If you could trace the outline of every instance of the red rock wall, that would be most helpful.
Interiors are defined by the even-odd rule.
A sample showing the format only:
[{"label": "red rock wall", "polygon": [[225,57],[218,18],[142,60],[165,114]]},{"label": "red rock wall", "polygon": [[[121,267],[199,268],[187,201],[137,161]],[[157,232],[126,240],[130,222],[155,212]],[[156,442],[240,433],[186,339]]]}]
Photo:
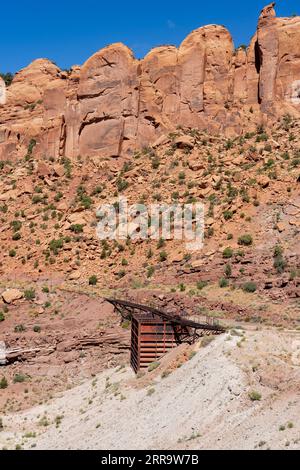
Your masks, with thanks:
[{"label": "red rock wall", "polygon": [[193,31],[178,48],[170,46],[155,48],[141,61],[136,60],[130,50],[122,44],[114,44],[101,50],[88,59],[82,67],[74,67],[70,74],[61,71],[52,63],[46,60],[37,60],[18,73],[7,92],[7,103],[0,106],[0,159],[24,157],[31,137],[38,141],[34,151],[38,155],[52,157],[65,156],[71,158],[79,156],[108,158],[131,155],[134,149],[154,143],[160,135],[173,130],[180,125],[233,136],[247,130],[255,129],[259,121],[266,124],[287,112],[299,116],[300,108],[300,18],[275,18],[274,3],[264,8],[259,19],[258,29],[247,51],[239,49],[235,51],[230,33],[223,27],[214,25],[206,26]]}]

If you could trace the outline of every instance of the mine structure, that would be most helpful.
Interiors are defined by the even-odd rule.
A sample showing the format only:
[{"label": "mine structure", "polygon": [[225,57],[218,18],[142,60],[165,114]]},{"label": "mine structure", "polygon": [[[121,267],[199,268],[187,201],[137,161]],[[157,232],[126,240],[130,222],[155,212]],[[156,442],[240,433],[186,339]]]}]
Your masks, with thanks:
[{"label": "mine structure", "polygon": [[124,320],[131,320],[131,365],[135,373],[147,368],[170,350],[183,343],[194,344],[200,337],[211,335],[218,335],[224,333],[225,329],[214,320],[212,323],[199,323],[179,315],[173,315],[156,308],[150,306],[142,305],[123,300],[113,299],[106,299],[121,315]]}]

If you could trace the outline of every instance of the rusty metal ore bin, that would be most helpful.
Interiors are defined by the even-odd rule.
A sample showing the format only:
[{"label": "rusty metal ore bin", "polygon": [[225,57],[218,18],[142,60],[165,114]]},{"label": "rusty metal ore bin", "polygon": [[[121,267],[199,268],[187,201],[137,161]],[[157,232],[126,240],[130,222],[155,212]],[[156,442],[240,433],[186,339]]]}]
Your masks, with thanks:
[{"label": "rusty metal ore bin", "polygon": [[140,370],[148,368],[150,364],[156,361],[170,350],[178,345],[178,338],[176,342],[175,336],[176,326],[172,325],[169,321],[165,320],[158,316],[145,313],[139,313],[132,316],[131,337],[131,365],[136,374]]},{"label": "rusty metal ore bin", "polygon": [[171,349],[182,343],[194,344],[201,336],[211,334],[216,335],[224,333],[225,329],[218,324],[201,323],[178,315],[171,314],[150,306],[138,304],[124,300],[114,299],[104,299],[114,306],[115,310],[119,312],[124,320],[130,320],[132,323],[131,346],[131,364],[133,369],[136,373],[142,369],[146,369],[151,363],[156,361]]}]

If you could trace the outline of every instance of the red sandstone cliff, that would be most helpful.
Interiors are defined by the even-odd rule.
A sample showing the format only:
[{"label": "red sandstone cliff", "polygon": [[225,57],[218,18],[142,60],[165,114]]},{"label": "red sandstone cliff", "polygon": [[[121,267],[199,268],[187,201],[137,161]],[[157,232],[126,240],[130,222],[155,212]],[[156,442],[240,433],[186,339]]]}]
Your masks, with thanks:
[{"label": "red sandstone cliff", "polygon": [[300,17],[290,18],[277,18],[272,4],[264,8],[259,19],[257,32],[246,51],[241,48],[235,51],[230,33],[224,27],[213,25],[205,26],[192,32],[178,48],[167,46],[155,48],[141,61],[135,59],[130,49],[119,43],[107,47],[97,52],[81,67],[75,67],[68,73],[62,71],[48,60],[38,59],[17,74],[7,92],[6,105],[0,104],[0,160],[24,157],[31,138],[37,141],[34,151],[37,156],[57,157],[98,156],[105,158],[131,154],[135,148],[152,144],[160,135],[173,130],[179,125],[233,135],[255,128],[259,122],[266,124],[286,113],[300,116]]}]

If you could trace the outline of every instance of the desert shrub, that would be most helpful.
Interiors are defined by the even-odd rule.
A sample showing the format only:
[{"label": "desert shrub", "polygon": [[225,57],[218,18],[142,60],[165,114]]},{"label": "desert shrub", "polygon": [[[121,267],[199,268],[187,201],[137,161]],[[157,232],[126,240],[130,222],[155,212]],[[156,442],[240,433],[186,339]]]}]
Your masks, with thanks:
[{"label": "desert shrub", "polygon": [[[292,118],[290,114],[285,114],[283,118],[283,126],[284,130],[288,131],[292,122]],[[292,16],[294,16],[293,14]]]},{"label": "desert shrub", "polygon": [[284,272],[286,268],[287,264],[287,263],[283,256],[283,249],[280,245],[276,245],[274,249],[274,253],[273,255],[274,261],[273,265],[277,272],[280,274]]},{"label": "desert shrub", "polygon": [[226,221],[232,219],[233,215],[233,212],[228,210],[226,210],[225,212],[224,210],[223,216]]},{"label": "desert shrub", "polygon": [[0,313],[0,322],[3,322],[5,320],[5,316],[3,312],[1,310]]},{"label": "desert shrub", "polygon": [[163,252],[160,252],[159,257],[160,261],[163,262],[167,260],[167,253],[165,251],[161,251]]},{"label": "desert shrub", "polygon": [[245,234],[241,236],[240,236],[238,240],[238,244],[244,246],[249,246],[253,244],[253,237],[249,234]]},{"label": "desert shrub", "polygon": [[230,264],[228,262],[225,267],[224,272],[226,276],[226,277],[230,277],[232,274],[232,268]]},{"label": "desert shrub", "polygon": [[78,234],[78,233],[82,233],[83,231],[83,225],[79,224],[74,224],[70,226],[70,230],[75,233]]},{"label": "desert shrub", "polygon": [[93,201],[92,200],[88,195],[84,194],[81,198],[82,199],[80,201],[82,205],[85,209],[89,209],[91,206]]},{"label": "desert shrub", "polygon": [[62,199],[63,195],[61,192],[60,192],[56,193],[56,194],[54,198],[55,202],[58,202]]},{"label": "desert shrub", "polygon": [[97,195],[101,193],[102,193],[103,189],[103,187],[101,186],[96,186],[92,192],[92,195]]},{"label": "desert shrub", "polygon": [[279,274],[283,273],[285,271],[287,264],[286,260],[282,257],[284,256],[278,256],[274,258],[274,264],[273,262],[274,267]]},{"label": "desert shrub", "polygon": [[228,259],[232,257],[233,255],[233,249],[230,247],[228,247],[224,249],[223,254],[223,258]]},{"label": "desert shrub", "polygon": [[257,289],[257,285],[253,282],[250,281],[250,282],[245,283],[243,286],[243,290],[246,292],[250,293],[254,293]]},{"label": "desert shrub", "polygon": [[155,271],[155,268],[153,266],[149,266],[147,269],[147,278],[148,278],[152,277]]},{"label": "desert shrub", "polygon": [[49,246],[50,251],[55,255],[57,255],[59,251],[59,250],[63,248],[64,241],[63,238],[59,238],[61,239],[54,239],[50,241]]},{"label": "desert shrub", "polygon": [[126,271],[124,270],[120,270],[117,274],[118,279],[120,279],[124,277],[125,277],[126,273]]},{"label": "desert shrub", "polygon": [[227,279],[223,278],[222,277],[219,281],[219,286],[220,288],[224,288],[228,286],[229,283]]},{"label": "desert shrub", "polygon": [[149,372],[153,371],[157,368],[159,367],[160,363],[161,362],[154,362],[150,364],[148,368],[148,370]]},{"label": "desert shrub", "polygon": [[121,325],[122,328],[125,329],[129,329],[131,326],[131,321],[129,320],[124,320]]},{"label": "desert shrub", "polygon": [[159,157],[156,155],[152,158],[151,163],[152,169],[158,169],[160,165],[161,162],[160,161]]},{"label": "desert shrub", "polygon": [[204,288],[208,285],[208,282],[206,281],[198,281],[197,284],[197,288],[198,290],[202,290]]},{"label": "desert shrub", "polygon": [[33,204],[37,204],[43,202],[44,198],[44,197],[38,194],[34,194],[36,195],[33,195],[32,200]]},{"label": "desert shrub", "polygon": [[165,245],[165,240],[162,238],[160,238],[157,244],[157,249],[160,249],[164,247]]},{"label": "desert shrub", "polygon": [[96,275],[92,275],[91,277],[90,275],[89,281],[89,285],[95,286],[97,284],[98,280],[97,276]]},{"label": "desert shrub", "polygon": [[3,376],[0,381],[0,389],[4,389],[8,387],[8,382],[6,378],[6,377]]},{"label": "desert shrub", "polygon": [[265,142],[269,139],[268,138],[267,134],[263,133],[259,135],[258,135],[256,139],[256,142]]},{"label": "desert shrub", "polygon": [[26,330],[23,324],[18,324],[20,325],[16,325],[14,329],[14,330],[16,333],[20,333],[26,331]]},{"label": "desert shrub", "polygon": [[13,80],[14,76],[12,73],[8,72],[6,73],[0,73],[1,78],[4,80],[5,84],[7,87],[10,86]]},{"label": "desert shrub", "polygon": [[26,376],[22,374],[18,373],[14,375],[13,382],[16,383],[22,383],[26,380]]},{"label": "desert shrub", "polygon": [[260,401],[262,397],[260,393],[256,391],[251,391],[248,396],[249,396],[250,400],[253,401]]},{"label": "desert shrub", "polygon": [[129,185],[128,181],[124,179],[120,178],[118,178],[116,182],[116,184],[118,192],[121,192],[127,189]]},{"label": "desert shrub", "polygon": [[21,239],[21,234],[18,232],[17,232],[12,235],[12,239],[13,241],[17,241]]},{"label": "desert shrub", "polygon": [[63,157],[61,160],[62,165],[63,163],[65,174],[65,175],[69,180],[72,176],[72,164],[70,159],[66,157]]},{"label": "desert shrub", "polygon": [[18,220],[15,220],[10,223],[12,224],[10,224],[14,232],[19,232],[22,226],[22,222]]},{"label": "desert shrub", "polygon": [[231,149],[234,145],[234,142],[231,140],[227,140],[227,142],[225,144],[225,149],[227,150]]},{"label": "desert shrub", "polygon": [[35,290],[33,288],[29,288],[24,291],[24,298],[29,301],[34,300],[36,295]]},{"label": "desert shrub", "polygon": [[33,330],[35,333],[40,333],[41,331],[41,327],[38,325],[34,325]]}]

